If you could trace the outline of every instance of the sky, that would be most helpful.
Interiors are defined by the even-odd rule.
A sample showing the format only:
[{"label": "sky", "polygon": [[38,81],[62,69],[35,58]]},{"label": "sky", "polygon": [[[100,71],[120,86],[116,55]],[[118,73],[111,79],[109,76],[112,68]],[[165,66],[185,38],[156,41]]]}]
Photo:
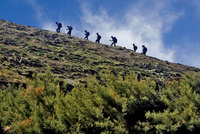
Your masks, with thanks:
[{"label": "sky", "polygon": [[89,40],[95,41],[97,32],[102,36],[101,43],[110,45],[111,44],[110,40],[111,36],[117,37],[118,41],[117,45],[131,49],[133,49],[133,43],[138,46],[138,52],[142,52],[142,44],[148,47],[147,55],[172,62],[179,63],[200,68],[200,0],[0,0],[0,19],[2,19],[13,22],[18,24],[32,26],[38,28],[55,31],[56,27],[55,22],[61,22],[63,26],[61,30],[62,33],[67,33],[66,29],[67,25],[71,25],[73,28],[72,35],[84,38],[84,29],[90,32]]}]

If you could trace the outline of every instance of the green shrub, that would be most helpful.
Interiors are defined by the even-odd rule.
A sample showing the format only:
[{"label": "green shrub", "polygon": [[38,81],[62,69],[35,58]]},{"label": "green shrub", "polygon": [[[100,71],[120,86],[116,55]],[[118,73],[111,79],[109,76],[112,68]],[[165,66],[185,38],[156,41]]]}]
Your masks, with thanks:
[{"label": "green shrub", "polygon": [[171,133],[186,132],[190,133],[198,131],[200,127],[199,112],[198,113],[200,106],[198,90],[199,92],[199,84],[198,75],[185,75],[180,82],[169,82],[164,89],[160,88],[157,92],[155,82],[147,79],[139,82],[135,79],[135,74],[131,72],[124,77],[118,76],[107,73],[102,74],[98,79],[91,77],[87,82],[87,84],[77,84],[71,91],[66,93],[66,89],[59,86],[59,81],[49,73],[45,75],[35,75],[33,80],[28,82],[27,89],[20,88],[15,90],[11,87],[5,90],[0,90],[0,122],[2,127],[9,126],[10,128],[10,133],[106,133]]},{"label": "green shrub", "polygon": [[155,112],[157,111],[150,112],[149,110],[146,114],[147,121],[140,123],[141,127],[145,133],[150,133],[152,130],[157,133],[197,133],[200,129],[200,115],[199,111],[200,101],[199,91],[200,85],[199,81],[200,76],[196,75],[186,74],[181,80],[180,82],[175,81],[167,83],[166,88],[165,88],[160,91],[160,99],[167,107],[163,111]]}]

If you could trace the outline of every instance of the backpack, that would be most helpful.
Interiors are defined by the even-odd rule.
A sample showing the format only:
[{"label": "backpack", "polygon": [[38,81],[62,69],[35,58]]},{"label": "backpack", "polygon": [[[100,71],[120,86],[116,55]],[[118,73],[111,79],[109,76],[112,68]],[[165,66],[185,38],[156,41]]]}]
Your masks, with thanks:
[{"label": "backpack", "polygon": [[147,48],[145,46],[143,50],[145,52],[147,52]]},{"label": "backpack", "polygon": [[62,25],[63,24],[59,23],[59,27],[62,27]]},{"label": "backpack", "polygon": [[137,46],[134,46],[134,50],[137,50]]},{"label": "backpack", "polygon": [[116,44],[117,42],[117,38],[115,37],[114,36],[113,40]]},{"label": "backpack", "polygon": [[88,37],[90,34],[88,31],[87,33]]},{"label": "backpack", "polygon": [[72,30],[74,29],[70,26],[70,28],[68,29]]}]

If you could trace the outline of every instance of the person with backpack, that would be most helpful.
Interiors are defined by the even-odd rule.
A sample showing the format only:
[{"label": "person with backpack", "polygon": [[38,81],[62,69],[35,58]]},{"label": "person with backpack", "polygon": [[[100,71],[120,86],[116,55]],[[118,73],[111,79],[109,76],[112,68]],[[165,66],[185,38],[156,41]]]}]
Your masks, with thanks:
[{"label": "person with backpack", "polygon": [[112,45],[116,46],[117,40],[117,38],[112,36],[111,37],[112,40],[109,41],[112,41],[111,46],[114,46]]},{"label": "person with backpack", "polygon": [[84,39],[88,40],[88,38],[90,34],[86,29],[85,31],[85,35]]},{"label": "person with backpack", "polygon": [[56,32],[60,33],[60,28],[61,30],[62,24],[57,22],[56,22],[57,26]]},{"label": "person with backpack", "polygon": [[72,26],[67,26],[68,33],[66,34],[70,36],[71,36],[71,33],[73,29]]},{"label": "person with backpack", "polygon": [[97,36],[96,43],[100,43],[101,36],[97,33],[96,32]]},{"label": "person with backpack", "polygon": [[138,47],[134,44],[133,45],[133,49],[135,53]]},{"label": "person with backpack", "polygon": [[144,44],[143,46],[142,44],[143,49],[142,50],[142,54],[146,55],[147,49]]}]

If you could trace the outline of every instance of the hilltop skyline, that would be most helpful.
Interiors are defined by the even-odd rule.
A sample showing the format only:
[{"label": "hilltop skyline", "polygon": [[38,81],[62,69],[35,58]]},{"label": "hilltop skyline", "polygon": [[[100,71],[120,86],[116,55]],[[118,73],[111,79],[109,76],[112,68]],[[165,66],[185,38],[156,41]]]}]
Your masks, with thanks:
[{"label": "hilltop skyline", "polygon": [[160,59],[192,66],[200,67],[200,56],[199,52],[200,46],[199,30],[200,24],[200,14],[199,12],[200,2],[196,0],[190,1],[182,0],[184,1],[177,0],[173,1],[171,0],[167,1],[161,0],[162,1],[154,0],[128,0],[124,2],[117,0],[113,3],[105,0],[99,1],[86,0],[88,1],[79,0],[45,1],[39,0],[26,0],[16,1],[9,0],[1,2],[0,8],[1,10],[0,14],[0,18],[20,24],[33,26],[39,28],[55,31],[56,27],[55,21],[63,22],[62,32],[66,33],[66,26],[71,24],[74,28],[72,35],[84,38],[84,30],[87,29],[91,34],[90,40],[94,41],[96,38],[96,31],[102,35],[102,43],[106,44],[110,44],[109,40],[111,35],[118,37],[118,45],[131,49],[134,42],[139,48],[138,52],[141,52],[141,47],[144,43],[148,48],[147,55],[155,57]]}]

